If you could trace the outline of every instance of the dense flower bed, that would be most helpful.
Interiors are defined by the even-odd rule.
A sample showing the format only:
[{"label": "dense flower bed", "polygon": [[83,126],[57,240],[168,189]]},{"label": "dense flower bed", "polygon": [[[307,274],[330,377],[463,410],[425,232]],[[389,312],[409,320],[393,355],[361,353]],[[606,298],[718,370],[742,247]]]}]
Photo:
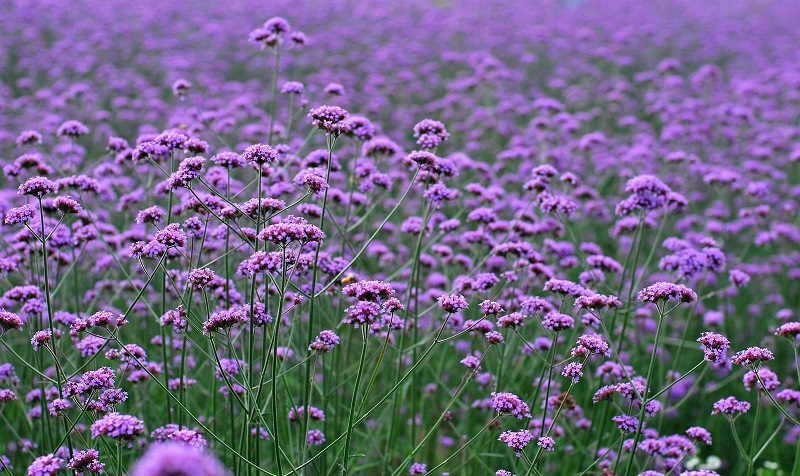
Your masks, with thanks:
[{"label": "dense flower bed", "polygon": [[800,230],[797,207],[800,194],[800,7],[794,2],[471,1],[213,2],[10,0],[0,27],[0,155],[3,164],[0,255],[0,467],[6,474],[174,476],[365,474],[627,475],[800,474]]}]

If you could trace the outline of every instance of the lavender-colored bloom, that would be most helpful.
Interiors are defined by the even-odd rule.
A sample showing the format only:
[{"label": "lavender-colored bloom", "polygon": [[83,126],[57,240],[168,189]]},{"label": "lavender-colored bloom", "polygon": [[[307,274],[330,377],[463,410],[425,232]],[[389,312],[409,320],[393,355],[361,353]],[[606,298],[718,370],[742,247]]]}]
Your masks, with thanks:
[{"label": "lavender-colored bloom", "polygon": [[545,284],[543,290],[552,292],[568,296],[577,297],[594,294],[590,292],[590,291],[575,283],[570,281],[557,279],[549,279]]},{"label": "lavender-colored bloom", "polygon": [[414,476],[420,476],[426,474],[427,474],[427,465],[423,463],[413,463],[409,469],[409,475]]},{"label": "lavender-colored bloom", "polygon": [[511,393],[505,392],[500,393],[491,393],[491,407],[497,412],[501,414],[509,414],[519,419],[527,418],[531,417],[529,406],[517,396]]},{"label": "lavender-colored bloom", "polygon": [[249,320],[246,312],[242,309],[238,308],[223,310],[217,311],[211,314],[208,319],[204,322],[202,330],[205,335],[209,335],[213,332],[223,332],[228,330],[234,326],[247,323]]},{"label": "lavender-colored bloom", "polygon": [[729,273],[729,277],[731,284],[737,287],[745,287],[750,282],[751,278],[748,274],[742,271],[733,269]]},{"label": "lavender-colored bloom", "polygon": [[186,234],[180,229],[180,225],[175,223],[171,223],[161,230],[155,235],[155,241],[167,247],[182,247],[186,245],[187,241]]},{"label": "lavender-colored bloom", "polygon": [[322,330],[309,347],[309,351],[312,351],[320,353],[326,353],[333,349],[340,341],[339,336],[335,334],[333,330]]},{"label": "lavender-colored bloom", "polygon": [[479,358],[470,355],[461,360],[460,363],[467,368],[477,370],[480,366],[481,362]]},{"label": "lavender-colored bloom", "polygon": [[52,203],[53,208],[65,215],[77,214],[81,212],[82,208],[78,201],[70,197],[64,196],[59,196],[54,199]]},{"label": "lavender-colored bloom", "polygon": [[718,401],[713,404],[713,408],[712,415],[722,414],[729,415],[736,415],[738,412],[743,414],[748,412],[750,408],[750,404],[748,402],[740,401],[731,396]]},{"label": "lavender-colored bloom", "polygon": [[195,288],[200,289],[204,289],[217,278],[217,277],[213,270],[206,268],[198,268],[189,272],[187,279],[188,283]]},{"label": "lavender-colored bloom", "polygon": [[80,122],[75,120],[70,120],[63,123],[57,130],[57,135],[60,137],[65,137],[76,138],[85,135],[89,134],[89,128]]},{"label": "lavender-colored bloom", "polygon": [[794,342],[800,334],[800,322],[789,322],[784,324],[783,324],[776,329],[775,335],[787,338],[791,341]]},{"label": "lavender-colored bloom", "polygon": [[104,471],[105,464],[99,461],[99,452],[94,449],[88,449],[75,452],[73,456],[66,465],[67,468],[72,470],[79,474],[85,475],[94,473],[95,474],[102,474]]},{"label": "lavender-colored bloom", "polygon": [[574,319],[568,315],[556,312],[550,312],[544,316],[542,323],[543,327],[554,332],[561,332],[565,330],[572,329],[574,326]]},{"label": "lavender-colored bloom", "polygon": [[620,415],[612,418],[612,420],[617,426],[621,431],[628,433],[636,433],[639,421],[637,417],[626,415]]},{"label": "lavender-colored bloom", "polygon": [[5,213],[4,222],[7,225],[21,226],[33,219],[35,214],[35,210],[32,205],[27,204],[20,207],[12,208]]},{"label": "lavender-colored bloom", "polygon": [[488,316],[488,315],[497,316],[503,313],[505,311],[500,304],[494,301],[488,300],[484,300],[480,305],[481,312],[485,315]]},{"label": "lavender-colored bloom", "polygon": [[437,302],[439,307],[443,310],[448,313],[455,313],[468,308],[468,304],[465,298],[460,294],[454,294],[450,295],[443,295],[437,298]]},{"label": "lavender-colored bloom", "polygon": [[555,450],[555,442],[553,438],[548,436],[544,436],[537,439],[537,445],[541,447],[544,451],[551,452]]},{"label": "lavender-colored bloom", "polygon": [[700,335],[702,336],[696,341],[701,343],[705,355],[705,359],[717,363],[721,363],[725,361],[726,357],[726,353],[730,348],[730,343],[726,337],[716,333],[707,332]]},{"label": "lavender-colored bloom", "polygon": [[264,165],[262,164],[277,162],[278,158],[278,153],[275,149],[268,145],[262,144],[255,144],[246,148],[244,152],[242,153],[241,158],[248,162],[251,162],[259,166]]},{"label": "lavender-colored bloom", "polygon": [[118,439],[131,441],[136,439],[144,433],[144,425],[142,420],[130,415],[115,413],[110,413],[95,421],[91,426],[91,431],[92,439],[96,439],[102,436]]},{"label": "lavender-colored bloom", "polygon": [[583,367],[581,363],[573,362],[567,365],[564,369],[562,373],[563,376],[571,379],[573,383],[578,383],[580,379],[583,375],[582,367]]},{"label": "lavender-colored bloom", "polygon": [[34,196],[40,198],[48,194],[55,193],[59,188],[58,184],[44,177],[34,177],[29,179],[18,187],[18,193],[21,195],[25,195]]},{"label": "lavender-colored bloom", "polygon": [[312,124],[325,132],[327,135],[338,136],[348,131],[351,126],[344,121],[349,115],[347,111],[337,106],[333,106],[323,105],[311,110],[308,115],[312,120]]},{"label": "lavender-colored bloom", "polygon": [[500,317],[496,320],[499,327],[504,328],[513,328],[520,327],[524,326],[525,315],[519,312],[515,312]]},{"label": "lavender-colored bloom", "polygon": [[48,411],[51,416],[55,417],[60,416],[67,412],[71,406],[70,401],[62,398],[59,398],[54,400],[48,404]]},{"label": "lavender-colored bloom", "polygon": [[274,244],[285,246],[293,242],[309,243],[310,242],[320,242],[324,237],[324,233],[317,227],[309,223],[303,218],[289,215],[280,223],[270,225],[263,230],[259,235],[259,239],[270,242]]},{"label": "lavender-colored bloom", "polygon": [[2,331],[0,335],[5,332],[9,330],[21,330],[25,322],[16,314],[5,310],[0,308],[0,328]]},{"label": "lavender-colored bloom", "polygon": [[697,295],[695,292],[684,285],[665,282],[658,282],[641,290],[637,296],[639,300],[646,302],[656,302],[660,300],[675,300],[686,303],[697,301]]},{"label": "lavender-colored bloom", "polygon": [[361,301],[366,301],[379,302],[395,296],[395,291],[391,284],[385,282],[374,280],[366,280],[346,285],[342,290],[343,295],[355,298]]},{"label": "lavender-colored bloom", "polygon": [[[304,421],[305,415],[305,407],[296,407],[289,410],[288,417],[290,421],[295,423]],[[318,408],[309,405],[308,410],[308,415],[310,420],[318,421],[323,422],[326,420],[325,413]]]},{"label": "lavender-colored bloom", "polygon": [[32,130],[25,130],[20,133],[17,137],[15,143],[20,147],[27,145],[38,145],[42,143],[42,135],[38,131]]},{"label": "lavender-colored bloom", "polygon": [[574,348],[572,349],[571,354],[574,357],[586,357],[590,355],[598,355],[611,356],[611,351],[609,346],[598,334],[584,334],[579,337]]},{"label": "lavender-colored bloom", "polygon": [[151,446],[142,458],[136,463],[131,472],[131,476],[229,476],[228,472],[217,459],[208,453],[190,446],[173,443],[160,443]]},{"label": "lavender-colored bloom", "polygon": [[172,89],[173,93],[181,100],[188,95],[189,92],[192,87],[192,83],[187,80],[183,79],[177,79],[172,85]]},{"label": "lavender-colored bloom", "polygon": [[51,453],[47,455],[41,456],[35,459],[31,465],[27,468],[27,476],[57,476],[58,472],[63,468],[65,462],[62,458],[58,457]]},{"label": "lavender-colored bloom", "polygon": [[285,94],[302,95],[304,91],[304,87],[303,83],[295,81],[286,81],[282,86],[280,90],[281,94]]},{"label": "lavender-colored bloom", "polygon": [[774,391],[781,385],[777,375],[774,372],[767,368],[761,368],[756,372],[750,371],[743,376],[743,386],[749,391],[753,390],[755,388],[761,391]]},{"label": "lavender-colored bloom", "polygon": [[164,210],[157,206],[152,206],[140,211],[137,215],[135,222],[141,224],[148,223],[161,223],[166,214]]},{"label": "lavender-colored bloom", "polygon": [[414,126],[414,137],[418,138],[417,140],[417,144],[424,149],[433,149],[449,138],[450,136],[442,122],[431,119],[423,119]]},{"label": "lavender-colored bloom", "polygon": [[31,340],[31,342],[34,351],[38,351],[40,347],[44,346],[51,341],[52,335],[51,331],[48,330],[44,331],[39,331],[34,334]]},{"label": "lavender-colored bloom", "polygon": [[309,445],[319,445],[323,444],[326,440],[324,433],[321,431],[316,429],[308,430],[307,437],[307,441]]},{"label": "lavender-colored bloom", "polygon": [[774,360],[774,356],[771,351],[765,348],[754,347],[750,347],[738,352],[733,356],[732,361],[735,364],[749,367],[766,361]]},{"label": "lavender-colored bloom", "polygon": [[575,301],[575,307],[585,309],[617,308],[621,306],[621,302],[617,297],[595,294],[596,295],[584,296],[579,296]]},{"label": "lavender-colored bloom", "polygon": [[504,442],[516,453],[517,457],[520,457],[527,446],[534,437],[533,433],[528,430],[521,430],[519,431],[507,431],[502,433],[498,439],[500,441]]},{"label": "lavender-colored bloom", "polygon": [[695,426],[696,427],[691,427],[686,430],[686,434],[691,438],[702,442],[707,445],[712,445],[712,440],[711,433],[704,428]]}]

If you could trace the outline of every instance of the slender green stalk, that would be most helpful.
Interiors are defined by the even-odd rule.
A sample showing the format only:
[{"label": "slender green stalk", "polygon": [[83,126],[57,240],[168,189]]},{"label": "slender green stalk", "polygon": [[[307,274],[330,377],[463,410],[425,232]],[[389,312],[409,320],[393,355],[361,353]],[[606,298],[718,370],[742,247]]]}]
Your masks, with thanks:
[{"label": "slender green stalk", "polygon": [[[646,376],[645,390],[641,400],[641,409],[639,413],[639,419],[634,439],[632,448],[637,448],[641,435],[644,422],[646,407],[646,403],[652,383],[653,373],[658,352],[658,348],[665,314],[662,308],[663,305],[657,305],[658,314],[659,316],[655,339],[651,355],[650,362]],[[635,460],[635,451],[632,451],[630,455],[626,469],[625,474],[630,474]]]},{"label": "slender green stalk", "polygon": [[362,346],[356,378],[348,416],[348,422],[344,450],[344,454],[342,464],[342,475],[348,474],[351,441],[358,396],[358,392],[363,374],[365,360],[368,341],[367,326],[361,326],[362,342]]}]

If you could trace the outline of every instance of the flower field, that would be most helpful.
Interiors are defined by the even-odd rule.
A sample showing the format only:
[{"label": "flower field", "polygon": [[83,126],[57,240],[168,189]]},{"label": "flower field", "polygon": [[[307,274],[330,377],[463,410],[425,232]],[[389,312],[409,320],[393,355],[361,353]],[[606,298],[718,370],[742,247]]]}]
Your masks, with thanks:
[{"label": "flower field", "polygon": [[800,476],[800,29],[798,1],[599,1],[513,0],[303,1],[8,0],[0,10],[0,474],[33,476],[478,475]]}]

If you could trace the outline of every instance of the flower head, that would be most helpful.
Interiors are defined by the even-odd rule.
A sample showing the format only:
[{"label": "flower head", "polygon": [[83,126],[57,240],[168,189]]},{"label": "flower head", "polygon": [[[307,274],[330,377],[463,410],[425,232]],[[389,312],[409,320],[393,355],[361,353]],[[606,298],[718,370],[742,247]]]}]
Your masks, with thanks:
[{"label": "flower head", "polygon": [[131,472],[131,476],[229,476],[228,472],[216,458],[202,450],[190,446],[171,443],[159,443],[152,445],[140,460],[136,463]]}]

